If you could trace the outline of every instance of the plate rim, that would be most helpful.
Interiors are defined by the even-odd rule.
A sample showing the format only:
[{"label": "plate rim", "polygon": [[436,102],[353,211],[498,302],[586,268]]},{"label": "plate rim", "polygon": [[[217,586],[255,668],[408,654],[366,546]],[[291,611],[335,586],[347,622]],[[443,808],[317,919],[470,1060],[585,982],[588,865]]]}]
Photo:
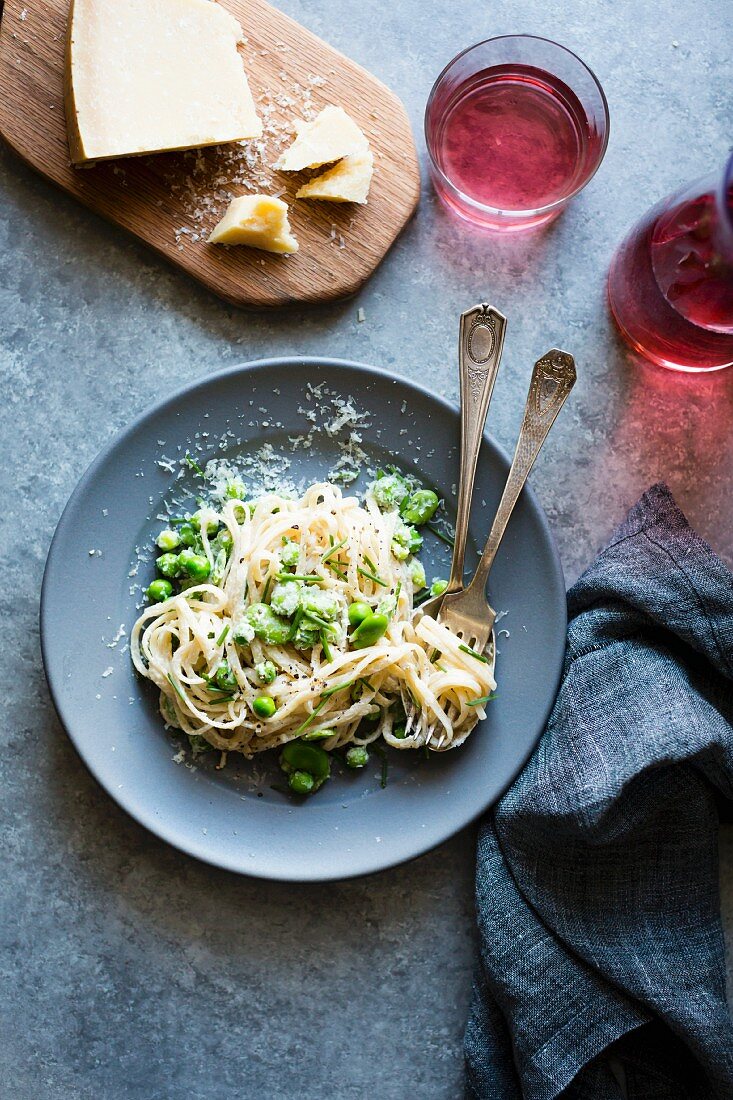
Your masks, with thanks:
[{"label": "plate rim", "polygon": [[[220,859],[194,851],[184,838],[166,835],[161,822],[139,805],[120,799],[85,753],[82,739],[78,740],[71,720],[67,721],[48,651],[49,566],[69,523],[73,506],[125,439],[179,401],[230,376],[266,373],[270,370],[297,365],[336,368],[345,375],[370,375],[388,384],[398,383],[418,393],[454,416],[460,414],[459,406],[410,378],[387,369],[355,360],[327,356],[291,354],[242,361],[184,383],[163,398],[144,408],[109,439],[85,469],[65,503],[52,536],[45,562],[40,594],[39,619],[40,648],[45,677],[58,720],[82,763],[97,783],[122,811],[160,840],[191,858],[229,872],[266,881],[322,883],[365,877],[405,864],[435,849],[475,822],[501,799],[523,769],[539,742],[555,701],[564,663],[567,622],[567,603],[561,600],[561,627],[557,651],[548,657],[548,664],[554,665],[553,691],[545,706],[541,723],[512,775],[489,802],[437,840],[423,845],[416,843],[413,853],[382,861],[370,868],[332,874],[269,873],[265,870],[238,867],[223,855]],[[559,550],[547,516],[531,485],[527,482],[522,493],[536,517],[549,545],[552,570],[547,586],[567,591]],[[508,469],[511,460],[504,448],[485,430],[482,436],[482,447],[488,447]]]}]

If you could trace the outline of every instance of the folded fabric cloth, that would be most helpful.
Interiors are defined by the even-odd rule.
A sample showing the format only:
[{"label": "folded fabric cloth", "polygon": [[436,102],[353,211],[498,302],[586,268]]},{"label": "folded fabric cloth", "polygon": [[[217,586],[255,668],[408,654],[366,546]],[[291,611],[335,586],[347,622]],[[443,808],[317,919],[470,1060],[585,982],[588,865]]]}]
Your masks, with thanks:
[{"label": "folded fabric cloth", "polygon": [[733,575],[688,525],[665,486],[658,485],[645,494],[596,561],[569,592],[569,627],[563,680],[547,729],[528,765],[479,831],[476,892],[480,958],[465,1043],[468,1098],[483,1100],[549,1100],[561,1096],[579,1100],[708,1100],[733,1097],[733,1031],[725,993],[724,948],[719,906],[716,795],[733,800]]}]

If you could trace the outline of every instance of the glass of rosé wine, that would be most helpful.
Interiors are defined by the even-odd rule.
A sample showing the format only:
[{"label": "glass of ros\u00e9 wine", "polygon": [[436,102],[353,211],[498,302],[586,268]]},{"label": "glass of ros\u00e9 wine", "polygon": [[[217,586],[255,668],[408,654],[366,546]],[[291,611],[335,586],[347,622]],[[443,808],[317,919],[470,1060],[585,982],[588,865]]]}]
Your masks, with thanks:
[{"label": "glass of ros\u00e9 wine", "polygon": [[433,86],[426,109],[425,132],[434,189],[449,209],[476,226],[497,230],[521,230],[538,226],[554,218],[589,181],[602,161],[608,141],[609,119],[606,97],[595,75],[575,54],[550,40],[527,35],[495,37],[466,49],[447,65]]}]

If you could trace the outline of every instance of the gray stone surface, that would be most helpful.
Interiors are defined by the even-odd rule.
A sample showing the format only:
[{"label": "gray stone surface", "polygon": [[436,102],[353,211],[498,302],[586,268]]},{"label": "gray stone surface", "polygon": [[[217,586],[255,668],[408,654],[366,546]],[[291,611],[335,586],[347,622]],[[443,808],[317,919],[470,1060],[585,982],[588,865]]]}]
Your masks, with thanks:
[{"label": "gray stone surface", "polygon": [[[235,312],[37,178],[0,150],[0,367],[2,379],[4,657],[0,670],[4,709],[1,795],[5,827],[2,896],[3,1037],[0,1052],[0,1094],[13,1100],[303,1097],[457,1098],[461,1092],[461,1036],[468,1005],[472,947],[472,831],[409,866],[350,884],[303,888],[242,880],[200,865],[159,843],[123,815],[85,772],[52,712],[40,662],[37,626],[38,594],[48,543],[67,496],[96,452],[132,416],[176,385],[240,360],[294,351],[359,358],[423,380],[454,399],[456,315],[485,296],[509,314],[511,325],[490,424],[502,444],[512,445],[530,365],[542,350],[556,343],[575,352],[581,377],[574,397],[532,479],[559,539],[569,581],[582,569],[642,489],[665,477],[696,527],[729,561],[733,556],[731,512],[733,373],[686,379],[637,365],[616,341],[604,307],[604,275],[621,232],[656,198],[725,159],[733,107],[729,70],[731,3],[652,5],[571,0],[561,6],[526,0],[501,8],[472,0],[366,4],[358,0],[281,0],[282,7],[379,75],[403,96],[422,152],[421,112],[433,78],[448,58],[473,40],[518,30],[556,37],[588,59],[606,87],[612,112],[612,141],[601,172],[556,225],[540,237],[496,241],[456,224],[439,208],[427,187],[417,217],[357,301],[280,316]],[[723,906],[729,928],[733,919],[733,835],[722,831]]]}]

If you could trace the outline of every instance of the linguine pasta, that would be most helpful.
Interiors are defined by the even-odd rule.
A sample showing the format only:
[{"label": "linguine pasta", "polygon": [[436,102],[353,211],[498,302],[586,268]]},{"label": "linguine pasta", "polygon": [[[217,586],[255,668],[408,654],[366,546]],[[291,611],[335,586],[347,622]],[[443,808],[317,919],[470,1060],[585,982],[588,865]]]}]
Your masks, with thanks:
[{"label": "linguine pasta", "polygon": [[[320,738],[324,750],[369,743],[380,737],[396,748],[451,749],[462,743],[484,713],[484,705],[495,687],[490,663],[465,648],[452,633],[428,616],[412,622],[413,593],[424,584],[424,572],[412,553],[396,557],[402,524],[398,509],[384,511],[369,494],[363,504],[329,483],[312,484],[298,500],[271,493],[249,502],[229,498],[219,508],[203,507],[197,514],[200,556],[209,564],[205,581],[187,580],[179,591],[143,611],[132,630],[131,647],[134,666],[160,690],[160,710],[166,722],[222,751],[252,755],[300,738]],[[362,604],[386,626],[381,636],[357,648],[357,633],[349,619],[349,608]],[[415,705],[422,711],[421,735],[404,736],[404,707]],[[274,713],[260,717],[256,701],[264,696]]]}]

